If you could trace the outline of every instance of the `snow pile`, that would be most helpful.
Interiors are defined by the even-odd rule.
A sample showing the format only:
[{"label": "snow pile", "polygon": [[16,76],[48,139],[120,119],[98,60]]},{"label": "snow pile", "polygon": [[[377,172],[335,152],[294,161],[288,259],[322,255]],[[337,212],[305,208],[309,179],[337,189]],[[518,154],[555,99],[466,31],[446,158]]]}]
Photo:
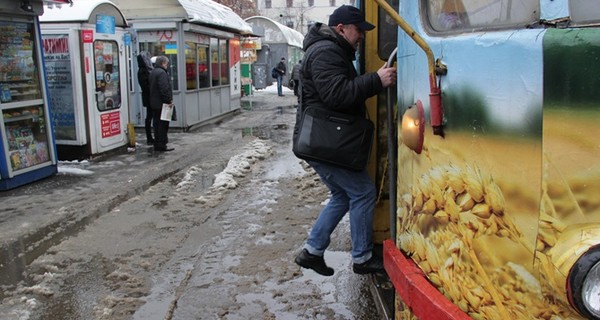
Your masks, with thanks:
[{"label": "snow pile", "polygon": [[185,175],[180,182],[176,185],[177,190],[182,191],[188,188],[189,187],[191,187],[197,183],[195,179],[194,178],[195,176],[202,173],[202,169],[196,166],[192,166],[186,171]]},{"label": "snow pile", "polygon": [[271,148],[261,140],[254,140],[246,147],[244,152],[231,158],[228,163],[227,167],[220,173],[215,175],[215,180],[211,188],[212,189],[222,190],[229,189],[235,189],[238,185],[234,177],[244,177],[246,173],[251,170],[251,165],[255,163],[258,160],[262,160],[271,153]]},{"label": "snow pile", "polygon": [[88,170],[79,168],[79,166],[87,167],[90,163],[86,160],[82,161],[59,161],[57,166],[58,174],[67,175],[75,175],[80,176],[93,175],[95,172]]},{"label": "snow pile", "polygon": [[195,201],[196,203],[207,204],[215,206],[217,202],[223,198],[224,191],[237,188],[238,184],[235,178],[244,177],[251,169],[252,164],[264,159],[271,154],[272,148],[263,141],[257,139],[249,143],[244,149],[245,151],[240,154],[233,156],[229,161],[225,169],[221,172],[215,175],[215,179],[212,185],[209,189],[206,195],[198,197]]}]

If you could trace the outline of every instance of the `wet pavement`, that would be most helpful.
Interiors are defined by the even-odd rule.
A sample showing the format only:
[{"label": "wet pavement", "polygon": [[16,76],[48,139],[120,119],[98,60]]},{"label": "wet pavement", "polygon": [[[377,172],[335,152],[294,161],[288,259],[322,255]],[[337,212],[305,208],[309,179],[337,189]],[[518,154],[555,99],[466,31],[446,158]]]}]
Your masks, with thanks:
[{"label": "wet pavement", "polygon": [[[290,124],[278,123],[266,123],[260,126],[243,127],[245,117],[261,117],[261,112],[271,114],[292,111],[296,102],[292,92],[286,89],[285,97],[278,97],[270,90],[255,91],[253,95],[242,98],[241,108],[214,123],[210,123],[189,132],[169,131],[170,146],[175,148],[174,152],[154,153],[151,147],[146,146],[142,128],[136,128],[136,148],[123,148],[87,161],[69,162],[60,162],[58,175],[7,191],[0,191],[0,286],[12,285],[25,278],[23,271],[26,265],[45,252],[49,248],[66,238],[77,233],[100,216],[107,213],[128,199],[140,194],[155,184],[164,180],[199,161],[211,161],[211,149],[228,143],[233,139],[242,139],[245,135],[269,139],[270,131]],[[205,188],[211,185],[215,175],[208,172],[203,174],[202,182],[195,188]],[[239,122],[235,130],[221,128],[227,122]],[[215,174],[223,169],[227,163],[215,167]]]},{"label": "wet pavement", "polygon": [[[165,310],[171,310],[173,301],[178,301],[177,308],[168,319],[190,319],[201,310],[224,314],[234,320],[236,314],[277,313],[294,318],[294,304],[312,308],[313,319],[372,319],[378,308],[381,319],[391,319],[389,306],[393,305],[393,291],[388,278],[369,277],[370,281],[349,272],[348,237],[337,236],[326,259],[340,272],[333,279],[323,278],[289,263],[293,256],[259,269],[255,263],[246,269],[240,264],[241,256],[253,256],[262,262],[276,255],[294,255],[279,247],[294,247],[301,242],[291,237],[292,233],[280,231],[281,223],[297,226],[305,224],[301,211],[308,211],[307,222],[312,222],[315,210],[305,203],[301,209],[293,203],[298,196],[296,177],[286,190],[275,190],[285,185],[278,175],[288,174],[297,160],[289,151],[289,133],[295,113],[295,97],[289,91],[283,98],[268,89],[243,98],[241,109],[224,118],[188,132],[169,131],[170,146],[176,148],[173,152],[155,153],[146,145],[142,128],[137,128],[137,148],[115,152],[82,162],[61,162],[56,176],[12,190],[0,192],[0,290],[0,300],[9,301],[3,310],[10,310],[11,303],[22,303],[24,311],[35,312],[26,305],[37,301],[20,297],[32,292],[41,306],[35,310],[40,320],[48,315],[63,319],[80,319],[95,313],[106,297],[126,295],[129,302],[120,308],[109,304],[111,312],[131,312],[133,319],[161,319]],[[192,223],[192,233],[158,273],[152,275],[153,288],[148,293],[134,286],[124,292],[116,290],[111,284],[112,279],[118,287],[127,288],[141,278],[141,274],[130,271],[128,262],[144,264],[147,256],[160,265],[160,256],[131,250],[130,245],[106,240],[115,239],[121,229],[129,230],[133,227],[124,223],[119,212],[137,213],[136,222],[150,221],[159,225],[156,230],[176,239],[177,233],[167,230],[178,223],[164,219],[163,210],[169,211],[166,216],[178,221],[188,209],[187,196],[201,194],[213,185],[216,175],[228,167],[228,154],[237,156],[250,137],[256,137],[284,147],[288,154],[279,160],[269,159],[259,187],[247,186],[240,196],[248,201],[226,203],[216,208],[214,218],[198,216],[202,226]],[[184,185],[185,192],[176,202],[157,191],[166,186],[179,186],[188,174],[194,174],[193,185]],[[197,244],[205,241],[211,227],[220,226],[224,231],[203,255]],[[72,249],[85,246],[86,240],[110,251],[118,249],[128,254],[96,254]],[[274,221],[256,221],[248,211],[262,213]],[[39,278],[53,277],[61,287],[54,287]],[[238,295],[216,294],[221,290],[230,291],[235,284]],[[140,209],[139,203],[148,203],[147,198],[153,199],[150,210]],[[244,255],[238,243],[254,243]],[[253,233],[236,232],[241,226],[252,226]],[[166,251],[169,241],[160,238],[165,247],[156,247],[156,253]],[[280,218],[295,208],[294,220]],[[65,264],[57,256],[74,254]],[[115,275],[129,274],[128,280],[110,278]],[[136,225],[140,237],[148,232]],[[57,268],[65,267],[63,280]],[[152,243],[148,241],[127,240],[133,243]],[[263,234],[260,240],[248,237]],[[274,230],[258,232],[259,227]],[[253,310],[259,304],[264,310]],[[350,229],[345,225],[338,232]],[[302,238],[305,231],[297,229]],[[11,296],[10,290],[20,293]],[[201,163],[202,170],[195,169]]]}]

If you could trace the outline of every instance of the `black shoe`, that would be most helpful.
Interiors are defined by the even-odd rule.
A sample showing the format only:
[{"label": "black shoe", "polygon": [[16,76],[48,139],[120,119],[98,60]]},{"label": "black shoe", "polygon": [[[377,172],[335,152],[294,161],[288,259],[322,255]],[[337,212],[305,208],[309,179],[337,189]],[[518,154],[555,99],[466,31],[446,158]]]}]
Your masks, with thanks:
[{"label": "black shoe", "polygon": [[166,152],[173,151],[174,149],[174,148],[158,147],[160,148],[155,147],[154,150],[158,152]]},{"label": "black shoe", "polygon": [[379,258],[372,256],[369,260],[363,263],[359,264],[354,263],[353,266],[353,272],[357,274],[385,273],[385,270],[383,265],[383,261]]},{"label": "black shoe", "polygon": [[311,269],[320,274],[326,276],[331,276],[334,274],[334,270],[326,265],[323,257],[315,255],[310,254],[306,249],[303,249],[300,254],[297,255],[295,259],[295,263],[305,268]]},{"label": "black shoe", "polygon": [[155,142],[154,139],[150,138],[151,139],[147,139],[147,145],[154,145]]}]

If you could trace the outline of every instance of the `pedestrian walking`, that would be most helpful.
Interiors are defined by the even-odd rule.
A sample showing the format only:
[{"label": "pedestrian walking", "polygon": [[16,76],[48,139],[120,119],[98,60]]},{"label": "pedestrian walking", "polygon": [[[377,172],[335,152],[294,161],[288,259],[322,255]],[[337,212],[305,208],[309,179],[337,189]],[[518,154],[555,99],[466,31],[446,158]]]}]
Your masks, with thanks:
[{"label": "pedestrian walking", "polygon": [[[394,84],[396,80],[396,68],[381,67],[377,72],[358,75],[353,63],[356,51],[366,32],[376,27],[366,21],[363,13],[354,6],[342,5],[331,14],[327,25],[318,22],[310,28],[303,42],[304,56],[302,66],[302,75],[301,104],[297,111],[300,116],[304,108],[312,106],[352,115],[366,116],[366,99],[379,93],[385,88]],[[309,159],[308,163],[317,173],[330,192],[330,199],[317,218],[301,251],[295,258],[295,262],[302,267],[311,269],[322,275],[329,276],[334,275],[334,270],[325,264],[324,253],[330,243],[332,233],[347,212],[349,212],[352,250],[353,271],[359,275],[384,271],[382,259],[373,255],[372,226],[376,196],[376,189],[366,169],[356,171]],[[298,132],[297,124],[294,132]]]},{"label": "pedestrian walking", "polygon": [[150,53],[146,51],[142,51],[137,57],[138,67],[138,82],[140,86],[141,90],[142,104],[145,109],[146,107],[145,126],[145,130],[147,138],[147,145],[154,145],[154,140],[152,132],[152,125],[153,113],[150,107],[150,74],[154,68],[151,61],[151,57]]},{"label": "pedestrian walking", "polygon": [[150,75],[150,104],[153,114],[153,124],[155,137],[154,142],[154,150],[160,152],[171,151],[175,149],[167,147],[168,139],[167,135],[169,127],[170,121],[161,120],[161,115],[163,104],[173,105],[173,97],[172,86],[169,74],[167,73],[167,69],[169,62],[168,58],[164,56],[158,56],[156,59],[155,66]]},{"label": "pedestrian walking", "polygon": [[278,73],[277,78],[277,84],[278,96],[283,96],[282,88],[283,84],[283,77],[286,75],[287,71],[286,61],[285,57],[282,57],[278,64],[277,63],[276,69]]}]

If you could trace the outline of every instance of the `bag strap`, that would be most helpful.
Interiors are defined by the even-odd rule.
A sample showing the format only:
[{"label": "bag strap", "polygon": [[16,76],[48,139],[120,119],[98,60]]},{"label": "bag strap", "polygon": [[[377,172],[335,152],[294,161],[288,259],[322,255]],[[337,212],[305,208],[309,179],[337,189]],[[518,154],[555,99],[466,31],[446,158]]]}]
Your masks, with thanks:
[{"label": "bag strap", "polygon": [[299,111],[302,112],[304,111],[303,98],[304,93],[303,88],[303,80],[305,76],[307,63],[310,61],[310,57],[317,51],[321,50],[321,48],[329,45],[331,41],[327,40],[320,40],[312,45],[310,49],[303,58],[301,67],[299,71],[299,95],[300,93],[299,102]]}]

